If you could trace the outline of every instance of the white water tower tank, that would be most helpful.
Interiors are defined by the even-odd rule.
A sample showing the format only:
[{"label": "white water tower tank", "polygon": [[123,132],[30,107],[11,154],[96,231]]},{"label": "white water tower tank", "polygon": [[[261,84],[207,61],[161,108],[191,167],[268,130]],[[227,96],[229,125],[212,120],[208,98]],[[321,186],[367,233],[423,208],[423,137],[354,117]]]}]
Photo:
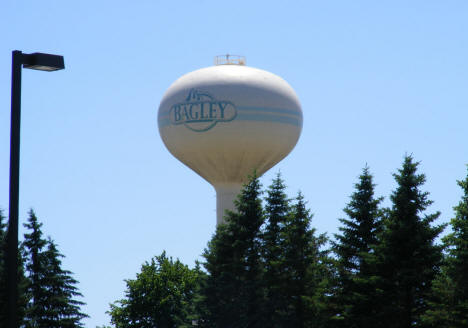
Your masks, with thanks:
[{"label": "white water tower tank", "polygon": [[245,57],[225,55],[216,57],[214,66],[197,70],[184,75],[175,81],[166,92],[160,104],[158,115],[159,132],[164,143],[171,154],[212,184],[217,194],[217,224],[221,224],[226,209],[234,210],[233,201],[246,181],[247,176],[255,170],[259,176],[268,170],[290,153],[296,144],[301,133],[303,120],[301,108],[297,95],[289,84],[279,76],[263,70],[245,66]]}]

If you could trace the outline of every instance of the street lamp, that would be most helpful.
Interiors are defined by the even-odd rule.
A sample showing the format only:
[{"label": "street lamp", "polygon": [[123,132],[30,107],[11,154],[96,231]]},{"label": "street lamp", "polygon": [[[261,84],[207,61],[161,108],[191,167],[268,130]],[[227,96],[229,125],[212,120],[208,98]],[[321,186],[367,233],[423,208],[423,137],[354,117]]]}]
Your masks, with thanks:
[{"label": "street lamp", "polygon": [[24,54],[20,51],[16,50],[12,52],[12,78],[11,111],[10,150],[10,174],[9,205],[9,219],[6,249],[6,262],[7,314],[7,328],[18,328],[17,312],[18,294],[18,227],[19,181],[20,137],[21,97],[21,71],[22,67],[38,70],[47,71],[52,71],[64,69],[64,60],[62,56],[40,53]]}]

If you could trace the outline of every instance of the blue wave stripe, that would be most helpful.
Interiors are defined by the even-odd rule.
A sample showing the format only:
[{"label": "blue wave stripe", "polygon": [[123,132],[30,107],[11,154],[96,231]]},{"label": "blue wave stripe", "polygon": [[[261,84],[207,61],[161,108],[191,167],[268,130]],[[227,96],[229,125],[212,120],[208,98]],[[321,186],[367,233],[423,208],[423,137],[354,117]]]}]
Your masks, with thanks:
[{"label": "blue wave stripe", "polygon": [[[277,123],[288,124],[300,127],[302,126],[302,120],[297,118],[282,116],[275,116],[258,114],[244,113],[239,113],[233,121],[247,121],[268,122],[272,122]],[[161,119],[159,123],[161,127],[164,127],[172,125],[170,121]],[[224,122],[218,122],[219,124]]]},{"label": "blue wave stripe", "polygon": [[277,113],[291,115],[295,116],[302,117],[302,113],[294,110],[279,108],[260,107],[242,106],[236,106],[237,110],[240,111],[253,111],[264,112]]},{"label": "blue wave stripe", "polygon": [[[237,111],[246,112],[250,112],[254,111],[261,112],[276,113],[290,115],[298,117],[302,117],[302,113],[294,110],[279,108],[258,107],[244,106],[236,106]],[[169,115],[169,112],[165,113],[159,113],[159,117],[164,117]]]},{"label": "blue wave stripe", "polygon": [[302,126],[302,118],[289,117],[285,116],[277,116],[261,114],[249,113],[238,113],[238,114],[235,120],[245,121],[249,121],[270,122],[288,124],[300,127]]},{"label": "blue wave stripe", "polygon": [[[247,121],[270,122],[288,124],[293,125],[298,127],[302,127],[302,114],[303,113],[288,109],[273,108],[259,107],[238,106],[236,108],[238,113],[234,121],[240,120],[241,121]],[[171,125],[171,121],[167,115],[161,115],[158,120],[161,127],[163,127]],[[285,115],[291,115],[289,116],[283,116]]]}]

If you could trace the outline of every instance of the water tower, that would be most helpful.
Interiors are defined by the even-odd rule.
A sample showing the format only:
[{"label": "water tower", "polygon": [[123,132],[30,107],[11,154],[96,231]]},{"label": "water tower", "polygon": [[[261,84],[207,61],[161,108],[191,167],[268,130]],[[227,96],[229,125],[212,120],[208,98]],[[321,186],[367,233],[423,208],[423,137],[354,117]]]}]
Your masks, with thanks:
[{"label": "water tower", "polygon": [[217,194],[217,224],[222,223],[225,209],[234,210],[233,201],[246,181],[247,176],[255,170],[260,176],[289,154],[296,144],[302,129],[302,112],[298,98],[291,86],[280,77],[264,70],[246,66],[244,57],[227,55],[216,57],[214,66],[197,70],[184,75],[175,81],[166,92],[160,104],[158,115],[159,132],[164,143],[171,154],[212,184]]}]

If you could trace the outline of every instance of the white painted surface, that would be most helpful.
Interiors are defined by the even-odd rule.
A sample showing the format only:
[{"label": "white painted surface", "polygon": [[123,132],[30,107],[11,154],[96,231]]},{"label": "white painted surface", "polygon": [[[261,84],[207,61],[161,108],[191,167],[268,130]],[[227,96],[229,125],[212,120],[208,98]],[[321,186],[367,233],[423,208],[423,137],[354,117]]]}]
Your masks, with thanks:
[{"label": "white painted surface", "polygon": [[217,203],[217,224],[223,223],[223,220],[226,210],[235,211],[234,201],[240,192],[242,187],[242,183],[218,183],[214,185],[216,191]]},{"label": "white painted surface", "polygon": [[177,158],[213,185],[217,192],[217,224],[221,223],[225,209],[233,209],[233,200],[249,174],[256,170],[257,174],[261,175],[285,157],[296,146],[302,127],[302,113],[299,101],[294,91],[285,80],[267,71],[240,65],[220,65],[201,69],[187,74],[174,82],[166,92],[159,107],[158,120],[160,135],[169,151]]}]

